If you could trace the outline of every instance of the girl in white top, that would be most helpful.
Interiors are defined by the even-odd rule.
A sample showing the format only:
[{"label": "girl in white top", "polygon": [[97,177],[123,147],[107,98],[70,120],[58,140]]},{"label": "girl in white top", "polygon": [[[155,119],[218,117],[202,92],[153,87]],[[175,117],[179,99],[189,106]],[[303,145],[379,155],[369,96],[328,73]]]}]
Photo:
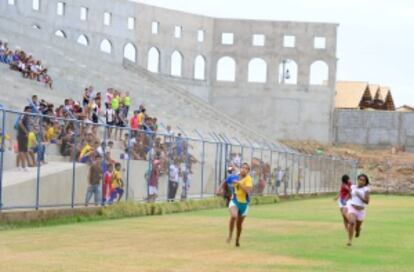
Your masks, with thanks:
[{"label": "girl in white top", "polygon": [[351,185],[351,198],[348,200],[347,205],[348,230],[348,241],[347,245],[351,247],[353,236],[355,230],[355,237],[359,237],[362,223],[365,218],[365,206],[369,204],[370,198],[369,180],[366,174],[362,174],[358,176],[357,185]]}]

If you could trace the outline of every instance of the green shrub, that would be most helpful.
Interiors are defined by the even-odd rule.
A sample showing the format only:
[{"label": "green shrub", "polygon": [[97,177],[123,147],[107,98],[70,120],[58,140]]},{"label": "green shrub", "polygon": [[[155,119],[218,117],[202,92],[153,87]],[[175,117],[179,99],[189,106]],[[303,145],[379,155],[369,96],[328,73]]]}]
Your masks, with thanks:
[{"label": "green shrub", "polygon": [[[225,207],[225,199],[217,197],[216,198],[212,198],[197,200],[180,201],[161,203],[144,203],[124,202],[105,207],[99,210],[94,214],[86,215],[80,214],[69,216],[60,216],[58,215],[49,219],[37,220],[29,222],[19,221],[21,222],[6,222],[0,225],[0,229],[24,227],[36,227],[62,224],[79,223],[93,221],[124,218],[170,214],[174,213],[194,211],[223,208]],[[279,202],[279,198],[276,196],[256,196],[251,198],[251,205],[272,204]]]}]

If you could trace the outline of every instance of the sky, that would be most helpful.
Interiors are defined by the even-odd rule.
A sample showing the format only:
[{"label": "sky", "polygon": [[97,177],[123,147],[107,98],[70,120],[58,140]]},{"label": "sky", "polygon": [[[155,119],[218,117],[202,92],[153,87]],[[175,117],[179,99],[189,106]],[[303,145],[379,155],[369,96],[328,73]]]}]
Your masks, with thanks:
[{"label": "sky", "polygon": [[414,106],[414,1],[406,0],[283,0],[153,0],[131,0],[137,2],[214,17],[227,18],[301,21],[308,22],[320,22],[339,23],[337,55],[338,59],[337,80],[366,81],[370,83],[391,87],[396,106],[406,104]]}]

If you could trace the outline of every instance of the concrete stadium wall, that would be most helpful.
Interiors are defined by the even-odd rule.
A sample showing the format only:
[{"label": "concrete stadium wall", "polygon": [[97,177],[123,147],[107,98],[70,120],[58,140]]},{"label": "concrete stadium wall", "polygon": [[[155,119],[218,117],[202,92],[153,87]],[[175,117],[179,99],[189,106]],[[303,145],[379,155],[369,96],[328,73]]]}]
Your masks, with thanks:
[{"label": "concrete stadium wall", "polygon": [[[40,0],[40,7],[38,11],[32,9],[32,1],[17,1],[11,6],[7,1],[0,1],[0,17],[9,21],[24,25],[35,25],[39,27],[38,34],[46,39],[60,40],[67,45],[122,65],[124,59],[124,46],[128,43],[132,44],[137,52],[134,64],[143,68],[147,67],[149,50],[154,46],[160,52],[159,76],[165,78],[237,119],[256,125],[257,128],[278,139],[313,139],[328,143],[332,138],[331,128],[336,74],[336,36],[338,24],[218,19],[155,7],[123,0]],[[236,62],[235,82],[217,81],[217,63],[223,57],[230,57]],[[266,83],[248,83],[249,62],[256,57],[266,62]],[[310,66],[316,61],[323,61],[328,67],[328,85],[310,85]],[[293,60],[297,65],[297,83],[292,85],[280,81],[280,64],[287,59]],[[181,77],[171,76],[171,54],[177,50],[183,58]],[[194,80],[195,58],[200,55],[205,61],[205,80]],[[265,35],[265,46],[252,46],[252,38],[256,34]],[[112,48],[111,54],[100,52],[100,42],[105,39],[111,42]],[[324,37],[326,45],[324,49],[314,49],[314,37]],[[232,45],[222,44],[222,33],[233,33],[234,41]],[[283,40],[285,35],[295,36],[295,47],[284,47]],[[82,33],[88,38],[89,46],[78,45],[76,41]],[[80,21],[80,7],[88,7],[88,20]],[[108,27],[103,24],[104,12],[111,12],[111,23]],[[57,15],[57,2],[65,3],[64,16]],[[159,22],[159,33],[154,35],[150,30],[153,22]],[[135,26],[133,30],[128,29],[127,22],[129,16],[135,18]],[[177,25],[182,27],[181,38],[174,38],[174,29]],[[56,30],[63,30],[67,40],[54,36]],[[197,41],[198,30],[203,30],[204,38],[202,42]]]},{"label": "concrete stadium wall", "polygon": [[403,146],[409,150],[414,151],[414,113],[404,112],[370,111],[350,110],[336,110],[334,114],[334,139],[335,143],[342,144],[350,143],[353,144],[358,144],[370,147],[376,147]]}]

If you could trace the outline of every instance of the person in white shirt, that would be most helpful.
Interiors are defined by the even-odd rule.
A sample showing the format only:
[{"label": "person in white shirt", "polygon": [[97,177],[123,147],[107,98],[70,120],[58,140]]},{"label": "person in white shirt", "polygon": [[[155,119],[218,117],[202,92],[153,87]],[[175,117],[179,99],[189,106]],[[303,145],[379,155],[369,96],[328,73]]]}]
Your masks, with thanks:
[{"label": "person in white shirt", "polygon": [[351,247],[354,233],[355,231],[355,237],[360,237],[361,226],[365,218],[366,213],[365,210],[365,206],[369,204],[370,200],[370,190],[368,186],[369,184],[369,180],[368,176],[364,174],[359,174],[357,181],[357,185],[351,185],[351,197],[347,203],[347,212],[346,210],[348,221],[348,241],[347,245]]},{"label": "person in white shirt", "polygon": [[285,175],[285,171],[280,167],[277,168],[276,177],[276,194],[279,195],[279,187],[280,187],[282,182],[283,182]]},{"label": "person in white shirt", "polygon": [[174,201],[177,191],[179,183],[179,173],[180,175],[179,167],[179,163],[177,159],[175,159],[173,164],[170,165],[169,170],[168,192],[168,201]]}]

